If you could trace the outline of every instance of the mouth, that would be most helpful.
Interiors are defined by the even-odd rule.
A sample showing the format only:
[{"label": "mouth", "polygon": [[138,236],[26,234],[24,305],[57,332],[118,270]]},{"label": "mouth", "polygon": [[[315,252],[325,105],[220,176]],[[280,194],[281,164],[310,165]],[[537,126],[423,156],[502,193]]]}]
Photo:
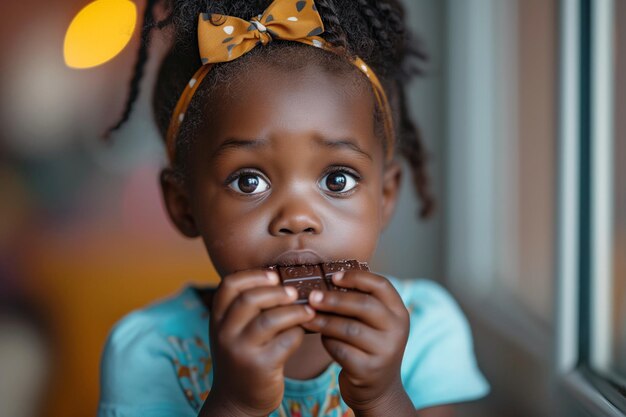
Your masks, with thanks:
[{"label": "mouth", "polygon": [[279,265],[280,266],[289,266],[307,264],[316,264],[323,263],[324,261],[321,256],[314,251],[310,250],[293,250],[284,252],[274,259],[272,264],[267,266]]}]

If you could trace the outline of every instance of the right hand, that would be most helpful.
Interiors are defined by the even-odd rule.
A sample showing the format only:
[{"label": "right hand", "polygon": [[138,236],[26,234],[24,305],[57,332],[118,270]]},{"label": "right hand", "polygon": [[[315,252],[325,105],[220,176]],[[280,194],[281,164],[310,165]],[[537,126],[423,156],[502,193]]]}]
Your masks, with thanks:
[{"label": "right hand", "polygon": [[234,416],[266,416],[279,407],[284,394],[284,366],[287,359],[302,343],[304,332],[300,325],[312,319],[315,314],[311,307],[293,304],[298,295],[293,288],[280,286],[276,271],[251,270],[235,273],[224,278],[214,296],[210,321],[210,340],[214,371],[211,391],[200,415],[210,415],[212,409]]}]

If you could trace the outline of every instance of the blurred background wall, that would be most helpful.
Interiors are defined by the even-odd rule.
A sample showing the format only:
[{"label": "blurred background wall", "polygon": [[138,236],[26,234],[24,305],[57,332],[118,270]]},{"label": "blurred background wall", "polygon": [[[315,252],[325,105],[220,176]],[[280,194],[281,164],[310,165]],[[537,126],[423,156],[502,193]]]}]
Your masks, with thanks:
[{"label": "blurred background wall", "polygon": [[[107,334],[114,323],[130,311],[178,291],[186,283],[216,283],[217,278],[199,240],[186,240],[175,232],[165,216],[156,178],[166,159],[149,108],[156,67],[167,45],[156,35],[138,102],[128,123],[105,144],[99,137],[121,114],[138,44],[137,30],[129,46],[115,59],[95,69],[77,70],[64,66],[62,48],[65,32],[74,15],[89,2],[82,0],[66,0],[53,4],[39,0],[1,3],[4,22],[0,27],[0,289],[0,404],[14,404],[16,408],[0,410],[0,416],[84,417],[94,415],[98,397],[99,360]],[[417,203],[408,180],[404,183],[400,205],[394,221],[383,235],[373,268],[403,278],[424,277],[440,281],[456,295],[472,324],[479,363],[494,389],[486,400],[459,408],[461,416],[576,416],[555,385],[557,257],[555,252],[558,173],[557,143],[560,3],[556,0],[405,0],[408,21],[430,56],[424,77],[414,82],[410,92],[411,109],[421,128],[429,155],[429,169],[439,210],[429,222],[417,221]]]},{"label": "blurred background wall", "polygon": [[[63,58],[63,43],[66,30],[73,17],[89,2],[70,0],[52,3],[35,0],[1,3],[6,22],[2,27],[0,62],[0,116],[2,123],[0,150],[0,260],[1,293],[17,305],[8,312],[45,330],[40,350],[48,352],[47,384],[16,398],[13,392],[30,387],[27,379],[21,387],[18,383],[21,372],[0,372],[1,390],[7,396],[0,399],[0,415],[14,417],[19,415],[3,409],[6,403],[18,401],[30,406],[42,398],[41,408],[47,416],[94,416],[98,397],[99,360],[105,339],[112,325],[131,310],[179,290],[185,282],[214,282],[216,277],[199,241],[186,240],[177,234],[166,219],[158,190],[157,173],[164,164],[163,150],[149,111],[150,88],[162,46],[156,38],[153,53],[138,103],[131,120],[107,145],[99,137],[121,115],[138,43],[137,35],[119,56],[103,66],[86,70],[66,68]],[[14,355],[3,354],[7,362],[14,361]],[[13,333],[3,328],[1,335]]]}]

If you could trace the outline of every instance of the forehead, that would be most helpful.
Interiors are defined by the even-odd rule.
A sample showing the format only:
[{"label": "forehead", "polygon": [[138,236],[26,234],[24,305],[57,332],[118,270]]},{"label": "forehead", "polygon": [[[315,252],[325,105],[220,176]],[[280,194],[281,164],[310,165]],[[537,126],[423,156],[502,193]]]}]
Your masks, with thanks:
[{"label": "forehead", "polygon": [[282,134],[287,135],[315,136],[325,138],[352,138],[363,147],[382,147],[381,142],[375,137],[374,114],[374,97],[367,80],[357,71],[337,73],[315,66],[309,66],[292,71],[267,64],[248,67],[227,83],[217,88],[206,108],[207,123],[204,132],[210,132],[210,141],[202,141],[210,148],[217,148],[221,142],[231,137],[252,138],[266,138]]}]

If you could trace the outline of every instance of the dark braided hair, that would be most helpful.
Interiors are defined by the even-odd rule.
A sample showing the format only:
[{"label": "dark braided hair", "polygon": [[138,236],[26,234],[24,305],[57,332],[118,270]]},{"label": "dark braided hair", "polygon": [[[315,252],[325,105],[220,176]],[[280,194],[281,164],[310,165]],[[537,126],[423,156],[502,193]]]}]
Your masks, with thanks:
[{"label": "dark braided hair", "polygon": [[129,118],[133,105],[139,94],[139,84],[143,75],[143,71],[148,58],[148,51],[150,40],[150,34],[155,25],[154,21],[153,8],[155,4],[159,0],[147,0],[146,7],[144,13],[143,26],[141,32],[141,40],[135,65],[132,78],[130,84],[130,89],[124,111],[121,117],[116,124],[110,127],[105,134],[105,138],[109,138],[111,133],[119,129]]},{"label": "dark braided hair", "polygon": [[[427,155],[422,143],[419,130],[410,117],[405,89],[407,84],[414,76],[422,74],[421,66],[427,58],[420,44],[413,40],[404,22],[404,9],[398,0],[316,0],[315,4],[323,20],[325,31],[321,36],[348,56],[359,56],[372,68],[382,82],[392,107],[399,152],[409,162],[416,192],[421,203],[420,217],[427,218],[434,211],[434,200],[430,192],[426,164]],[[154,90],[153,107],[156,122],[164,138],[175,105],[186,84],[201,64],[197,43],[197,20],[200,13],[232,15],[246,20],[263,12],[272,0],[147,0],[142,31],[142,39],[125,109],[121,118],[108,132],[118,129],[128,118],[139,91],[139,85],[147,57],[151,30],[173,26],[172,46],[161,65]],[[196,130],[207,116],[206,108],[202,108],[199,103],[206,103],[216,85],[227,83],[241,70],[245,70],[252,60],[264,60],[285,67],[301,66],[316,62],[327,70],[336,73],[356,71],[348,61],[325,51],[292,42],[273,42],[263,47],[258,47],[233,62],[215,64],[194,96],[178,135],[175,166],[185,172],[190,147]],[[160,1],[164,2],[168,13],[165,19],[155,23],[153,8]],[[280,59],[281,55],[298,54],[300,59]],[[380,124],[380,115],[374,119]]]}]

